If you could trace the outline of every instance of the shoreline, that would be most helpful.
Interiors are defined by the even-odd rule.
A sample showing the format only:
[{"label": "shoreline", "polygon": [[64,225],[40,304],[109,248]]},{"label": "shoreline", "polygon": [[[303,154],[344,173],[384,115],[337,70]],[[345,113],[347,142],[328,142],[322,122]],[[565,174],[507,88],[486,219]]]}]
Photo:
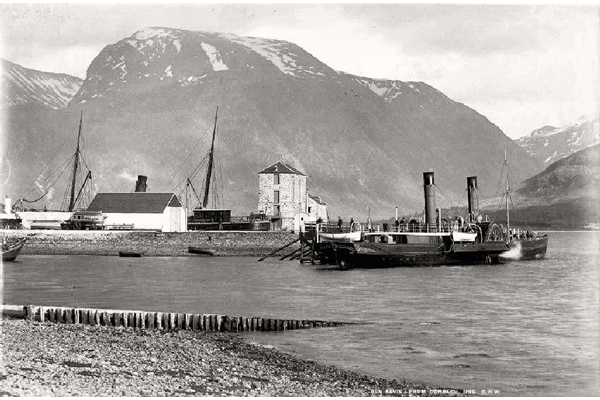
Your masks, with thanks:
[{"label": "shoreline", "polygon": [[1,322],[2,363],[0,367],[0,395],[17,396],[215,396],[336,396],[463,396],[460,391],[443,390],[412,382],[391,380],[360,374],[298,357],[267,346],[261,346],[233,333],[180,330],[146,331],[132,328],[58,324],[3,318]]},{"label": "shoreline", "polygon": [[237,256],[262,257],[276,250],[297,239],[299,235],[285,231],[203,231],[181,232],[127,231],[83,231],[39,230],[2,230],[0,234],[3,238],[14,239],[27,238],[27,242],[20,254],[51,255],[95,255],[118,256],[119,252],[134,252],[151,257],[164,257],[199,256],[188,252],[188,247],[198,247],[210,250],[217,256]]},{"label": "shoreline", "polygon": [[[461,391],[436,388],[413,382],[392,380],[362,374],[323,364],[272,348],[253,343],[233,332],[192,331],[188,330],[141,330],[132,328],[41,322],[3,318],[0,325],[1,348],[0,379],[0,395],[17,396],[233,396],[301,396],[305,397],[390,396],[464,396]],[[288,232],[227,232],[220,231],[180,233],[99,231],[17,231],[3,230],[1,235],[9,239],[27,237],[28,241],[21,254],[58,255],[118,255],[118,251],[142,250],[145,256],[196,256],[187,252],[187,246],[196,246],[200,243],[212,244],[217,256],[264,256],[296,239],[298,235]]]}]

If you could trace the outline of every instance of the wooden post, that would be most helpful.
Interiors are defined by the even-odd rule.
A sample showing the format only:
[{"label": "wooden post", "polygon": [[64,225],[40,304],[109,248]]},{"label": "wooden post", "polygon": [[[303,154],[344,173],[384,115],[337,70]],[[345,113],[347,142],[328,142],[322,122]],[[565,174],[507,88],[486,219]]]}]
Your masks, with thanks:
[{"label": "wooden post", "polygon": [[169,313],[169,330],[174,330],[177,328],[176,323],[176,313]]},{"label": "wooden post", "polygon": [[192,314],[185,313],[185,329],[190,330],[192,329]]},{"label": "wooden post", "polygon": [[163,313],[162,320],[163,329],[165,330],[169,330],[170,329],[169,326],[170,314],[168,313]]},{"label": "wooden post", "polygon": [[44,307],[40,307],[40,322],[45,322],[45,318],[46,308]]},{"label": "wooden post", "polygon": [[36,307],[33,305],[28,305],[30,306],[26,307],[26,311],[27,319],[33,321],[35,318]]},{"label": "wooden post", "polygon": [[184,314],[180,313],[178,313],[177,316],[177,329],[181,330],[184,329],[184,318],[185,318]]},{"label": "wooden post", "polygon": [[102,311],[99,313],[100,321],[100,325],[106,326],[110,326],[110,324],[108,320],[108,315],[107,311]]},{"label": "wooden post", "polygon": [[303,257],[304,249],[304,232],[302,232],[302,227],[300,227],[300,234],[299,232],[300,240],[300,252],[299,259],[300,263],[303,263],[304,261]]},{"label": "wooden post", "polygon": [[163,329],[163,320],[162,322],[163,317],[163,313],[161,312],[157,312],[156,315],[156,329],[160,329],[159,330]]},{"label": "wooden post", "polygon": [[147,313],[147,328],[150,329],[154,329],[155,327],[155,317],[156,319],[155,313],[151,312],[149,313]]},{"label": "wooden post", "polygon": [[262,261],[270,256],[274,255],[275,254],[279,251],[282,250],[287,247],[300,240],[301,239],[295,239],[295,240],[279,248],[260,259],[258,260],[259,262]]}]

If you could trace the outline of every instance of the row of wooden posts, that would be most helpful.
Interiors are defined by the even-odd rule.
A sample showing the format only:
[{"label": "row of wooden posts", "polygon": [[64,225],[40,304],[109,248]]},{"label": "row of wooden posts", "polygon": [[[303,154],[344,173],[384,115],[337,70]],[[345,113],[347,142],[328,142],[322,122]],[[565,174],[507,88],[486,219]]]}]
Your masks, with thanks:
[{"label": "row of wooden posts", "polygon": [[282,331],[294,329],[305,329],[317,327],[331,327],[347,324],[340,322],[333,322],[314,320],[295,320],[232,316],[213,314],[170,313],[139,311],[108,310],[81,308],[31,306],[3,306],[3,314],[8,316],[24,318],[37,321],[70,324],[80,324],[104,326],[119,326],[140,329],[187,330],[219,331],[224,332],[261,331]]}]

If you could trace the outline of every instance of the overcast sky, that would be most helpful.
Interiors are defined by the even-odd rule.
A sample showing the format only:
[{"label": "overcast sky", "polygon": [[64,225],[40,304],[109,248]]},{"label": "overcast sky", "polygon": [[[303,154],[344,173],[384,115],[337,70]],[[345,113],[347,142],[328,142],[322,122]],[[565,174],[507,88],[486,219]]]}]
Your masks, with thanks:
[{"label": "overcast sky", "polygon": [[361,76],[409,81],[422,81],[433,86],[451,98],[477,110],[513,138],[521,137],[544,125],[560,126],[574,122],[582,115],[598,115],[600,100],[600,15],[598,5],[566,6],[561,5],[415,4],[331,4],[321,3],[277,4],[240,3],[232,4],[179,4],[149,3],[127,4],[0,4],[1,39],[0,56],[25,67],[44,71],[68,73],[83,78],[91,61],[106,45],[114,43],[145,27],[156,26],[221,32],[286,40],[296,43],[332,68]]}]

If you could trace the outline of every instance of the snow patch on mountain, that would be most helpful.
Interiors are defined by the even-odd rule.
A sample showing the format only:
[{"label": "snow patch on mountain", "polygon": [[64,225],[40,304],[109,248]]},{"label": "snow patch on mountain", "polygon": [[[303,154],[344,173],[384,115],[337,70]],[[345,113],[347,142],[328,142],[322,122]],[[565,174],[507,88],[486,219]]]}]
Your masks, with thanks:
[{"label": "snow patch on mountain", "polygon": [[270,62],[282,72],[286,74],[295,76],[299,69],[299,67],[296,59],[285,53],[286,47],[290,45],[288,42],[275,40],[252,37],[242,37],[231,34],[222,34],[222,36],[233,42],[244,46],[257,53]]},{"label": "snow patch on mountain", "polygon": [[207,43],[203,42],[201,44],[202,49],[204,50],[210,61],[214,71],[218,71],[229,70],[228,66],[224,63],[220,54],[218,50],[213,46]]},{"label": "snow patch on mountain", "polygon": [[556,127],[548,125],[542,127],[535,130],[529,135],[515,140],[515,142],[530,154],[549,164],[568,156],[576,152],[600,143],[600,118],[594,118],[585,116],[580,118],[574,123],[560,127]]},{"label": "snow patch on mountain", "polygon": [[425,88],[425,85],[420,82],[406,82],[394,80],[389,80],[375,79],[363,77],[353,77],[361,85],[366,87],[382,98],[387,102],[391,102],[400,97],[409,93],[420,95],[425,95],[427,90],[434,91],[446,98],[446,96],[434,89],[429,87]]}]

